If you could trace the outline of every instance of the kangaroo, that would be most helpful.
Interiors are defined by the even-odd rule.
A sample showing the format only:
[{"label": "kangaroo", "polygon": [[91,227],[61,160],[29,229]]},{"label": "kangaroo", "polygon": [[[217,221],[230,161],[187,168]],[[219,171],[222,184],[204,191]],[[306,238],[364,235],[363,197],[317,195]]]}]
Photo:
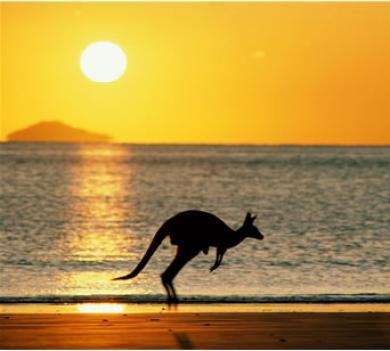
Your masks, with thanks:
[{"label": "kangaroo", "polygon": [[211,272],[218,268],[221,263],[226,250],[235,246],[248,237],[255,238],[262,241],[263,236],[258,229],[253,224],[256,218],[248,212],[242,226],[236,230],[232,229],[216,216],[210,213],[197,210],[189,210],[177,214],[166,221],[158,230],[143,257],[131,273],[112,280],[126,280],[136,277],[146,265],[158,247],[168,235],[172,245],[177,245],[177,251],[176,256],[161,276],[162,283],[166,291],[168,299],[168,303],[178,303],[178,298],[173,283],[174,278],[187,263],[201,252],[208,254],[209,247],[216,247],[216,259],[214,264],[210,269]]}]

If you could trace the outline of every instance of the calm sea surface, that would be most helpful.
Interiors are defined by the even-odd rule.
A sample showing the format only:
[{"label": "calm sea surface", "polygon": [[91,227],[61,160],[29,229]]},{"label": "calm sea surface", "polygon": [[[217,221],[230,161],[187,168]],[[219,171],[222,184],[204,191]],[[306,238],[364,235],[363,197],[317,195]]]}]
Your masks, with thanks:
[{"label": "calm sea surface", "polygon": [[159,226],[170,216],[187,209],[198,209],[213,212],[234,228],[240,226],[247,210],[258,214],[257,224],[266,238],[262,241],[249,239],[227,252],[220,268],[209,274],[215,255],[214,249],[207,255],[201,254],[186,266],[176,280],[177,291],[185,298],[217,300],[308,299],[339,299],[341,294],[348,299],[378,299],[390,301],[390,147],[261,147],[229,146],[162,146],[59,144],[4,144],[0,145],[0,297],[1,301],[28,300],[40,301],[114,298],[127,300],[144,301],[164,298],[159,276],[173,257],[175,250],[168,241],[164,242],[142,273],[131,281],[109,281],[114,277],[128,272],[137,264]]}]

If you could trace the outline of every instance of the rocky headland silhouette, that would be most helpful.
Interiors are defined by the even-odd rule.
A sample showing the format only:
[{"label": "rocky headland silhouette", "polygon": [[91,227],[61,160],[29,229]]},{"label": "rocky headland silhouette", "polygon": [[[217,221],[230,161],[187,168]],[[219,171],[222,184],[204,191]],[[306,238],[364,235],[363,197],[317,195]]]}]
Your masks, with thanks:
[{"label": "rocky headland silhouette", "polygon": [[60,121],[43,121],[22,129],[18,130],[7,135],[7,140],[13,142],[67,142],[71,143],[84,142],[99,142],[103,143],[111,141],[111,136],[92,132],[70,126]]}]

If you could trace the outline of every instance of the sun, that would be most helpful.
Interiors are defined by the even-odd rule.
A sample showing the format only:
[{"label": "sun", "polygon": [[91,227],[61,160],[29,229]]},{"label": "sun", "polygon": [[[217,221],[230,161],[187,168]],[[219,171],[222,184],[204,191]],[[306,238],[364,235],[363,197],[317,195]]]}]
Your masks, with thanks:
[{"label": "sun", "polygon": [[85,48],[82,53],[80,59],[80,66],[83,73],[86,77],[95,82],[105,83],[114,81],[120,78],[125,72],[127,64],[127,58],[125,53],[120,46],[108,41],[100,41],[92,43]]}]

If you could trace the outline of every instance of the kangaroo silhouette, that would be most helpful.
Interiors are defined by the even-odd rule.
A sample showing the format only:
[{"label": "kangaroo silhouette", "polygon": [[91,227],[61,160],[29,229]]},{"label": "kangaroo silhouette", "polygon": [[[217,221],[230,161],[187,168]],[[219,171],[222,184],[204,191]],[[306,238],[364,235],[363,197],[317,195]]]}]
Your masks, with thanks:
[{"label": "kangaroo silhouette", "polygon": [[253,224],[257,217],[247,213],[242,226],[236,230],[232,229],[220,219],[216,216],[207,212],[195,210],[189,210],[177,214],[166,221],[158,230],[141,260],[131,273],[112,280],[126,280],[136,277],[146,265],[156,250],[165,238],[169,236],[172,245],[177,245],[177,251],[176,256],[161,276],[162,283],[167,293],[168,299],[168,303],[178,303],[178,298],[173,283],[174,278],[187,263],[201,252],[208,255],[209,247],[216,247],[216,259],[214,264],[210,269],[210,273],[219,267],[221,263],[226,250],[235,246],[248,237],[254,238],[262,240],[263,236],[258,229]]}]

